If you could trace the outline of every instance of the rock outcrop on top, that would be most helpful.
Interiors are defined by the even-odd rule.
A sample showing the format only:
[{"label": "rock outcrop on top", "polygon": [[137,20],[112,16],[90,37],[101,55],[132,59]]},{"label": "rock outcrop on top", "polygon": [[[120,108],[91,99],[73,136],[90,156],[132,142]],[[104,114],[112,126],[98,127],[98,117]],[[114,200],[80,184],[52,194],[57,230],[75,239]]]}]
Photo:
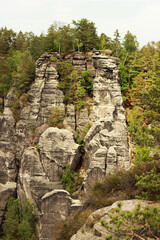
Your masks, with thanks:
[{"label": "rock outcrop on top", "polygon": [[[28,197],[35,206],[35,213],[37,220],[38,235],[40,240],[55,239],[54,232],[54,226],[59,222],[66,218],[81,205],[79,200],[73,200],[63,188],[61,182],[61,176],[66,164],[70,164],[72,170],[79,170],[83,173],[84,179],[83,188],[86,192],[93,186],[95,182],[103,180],[106,175],[118,167],[129,168],[129,161],[127,135],[124,110],[122,106],[122,99],[119,80],[118,60],[110,56],[103,56],[97,52],[93,54],[86,55],[78,52],[68,59],[73,65],[74,69],[78,71],[79,75],[86,69],[94,76],[93,99],[88,100],[88,106],[76,111],[74,105],[65,106],[63,102],[64,94],[57,86],[59,77],[58,72],[58,65],[61,57],[55,53],[51,54],[45,53],[39,58],[36,64],[36,77],[28,93],[29,99],[26,105],[22,108],[19,121],[15,122],[10,108],[9,101],[15,99],[11,90],[6,97],[4,112],[0,119],[0,161],[1,165],[0,174],[0,193],[1,197],[0,208],[0,223],[1,223],[8,198],[11,196],[18,196],[22,201]],[[48,126],[47,121],[50,111],[55,107],[65,111],[64,128],[60,129]],[[81,165],[82,161],[80,151],[80,146],[76,144],[74,135],[76,130],[81,132],[88,122],[92,125],[84,140],[84,155],[82,167]],[[52,55],[57,61],[49,61]]]}]

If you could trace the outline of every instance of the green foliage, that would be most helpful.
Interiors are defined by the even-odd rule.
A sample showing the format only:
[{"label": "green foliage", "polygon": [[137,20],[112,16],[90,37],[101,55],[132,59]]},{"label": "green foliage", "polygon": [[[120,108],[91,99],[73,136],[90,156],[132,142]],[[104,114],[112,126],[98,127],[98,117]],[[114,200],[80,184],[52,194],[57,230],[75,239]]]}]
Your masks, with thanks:
[{"label": "green foliage", "polygon": [[99,49],[103,50],[107,49],[111,49],[111,38],[107,36],[105,35],[107,34],[101,33],[100,38]]},{"label": "green foliage", "polygon": [[120,56],[121,49],[120,36],[118,29],[116,29],[116,31],[114,33],[114,39],[112,41],[112,46],[111,47],[113,51],[115,56],[118,57]]},{"label": "green foliage", "polygon": [[129,54],[133,54],[137,49],[138,47],[138,43],[135,35],[132,35],[132,32],[131,34],[128,30],[124,37],[123,44],[124,48],[126,49]]},{"label": "green foliage", "polygon": [[80,43],[82,43],[82,49],[83,51],[87,51],[91,50],[99,45],[99,40],[98,36],[96,32],[96,28],[94,23],[84,18],[82,18],[82,19],[76,22],[77,21],[72,21],[75,26],[75,35],[78,40],[79,38]]},{"label": "green foliage", "polygon": [[17,97],[14,99],[15,100],[10,102],[10,106],[12,111],[13,116],[16,122],[17,121],[21,118],[20,117],[21,108],[19,99]]},{"label": "green foliage", "polygon": [[119,202],[116,208],[111,211],[109,215],[110,220],[109,221],[101,220],[101,225],[105,227],[107,229],[108,233],[108,234],[105,239],[111,239],[116,240],[121,238],[126,239],[134,239],[132,238],[144,240],[147,239],[159,239],[160,233],[159,225],[160,219],[160,207],[149,207],[147,206],[143,208],[139,205],[137,205],[135,209],[131,211],[122,210],[122,204],[123,203]]},{"label": "green foliage", "polygon": [[65,170],[62,176],[61,181],[66,191],[67,191],[70,193],[71,197],[72,195],[82,183],[82,179],[79,176],[79,174],[70,169],[70,165],[69,164],[65,166]]},{"label": "green foliage", "polygon": [[155,143],[154,144],[154,140],[150,134],[150,132],[146,125],[147,124],[144,124],[145,119],[144,121],[143,109],[139,107],[134,107],[130,112],[128,120],[128,128],[131,133],[132,139],[137,145],[143,148],[146,147],[153,147]]},{"label": "green foliage", "polygon": [[1,76],[0,85],[0,95],[2,96],[6,96],[6,95],[8,91],[12,85],[13,83],[11,79],[11,75],[10,74],[6,75],[8,74],[4,74]]},{"label": "green foliage", "polygon": [[29,99],[29,94],[27,93],[23,93],[20,98],[20,102],[22,106],[22,107],[26,106],[27,103]]},{"label": "green foliage", "polygon": [[53,24],[49,27],[48,31],[45,45],[45,51],[50,52],[56,52],[57,50],[55,40],[57,36],[56,26]]},{"label": "green foliage", "polygon": [[31,240],[36,239],[35,230],[35,219],[33,213],[33,205],[26,199],[23,205],[23,207],[19,199],[14,199],[12,196],[8,201],[7,205],[7,209],[5,213],[5,218],[3,226],[3,231],[4,235],[3,239],[8,240],[12,240],[16,239],[21,240]]},{"label": "green foliage", "polygon": [[134,169],[126,171],[122,170],[116,171],[114,173],[107,176],[106,177],[104,181],[100,183],[98,181],[88,194],[88,196],[86,199],[85,204],[86,206],[90,206],[97,209],[100,208],[111,205],[113,202],[124,199],[133,199],[139,192],[138,187],[135,186],[136,183],[135,174],[139,175],[139,171],[142,169],[139,166],[139,169]]},{"label": "green foliage", "polygon": [[59,80],[59,82],[58,87],[63,91],[64,95],[64,101],[67,105],[70,100],[70,98],[71,92],[70,94],[71,86],[70,76],[73,70],[73,68],[72,64],[68,61],[64,61],[59,64],[58,72],[60,77]]},{"label": "green foliage", "polygon": [[0,80],[0,95],[5,96],[12,85],[13,87],[14,100],[9,103],[10,106],[13,113],[13,115],[16,121],[18,121],[20,115],[21,107],[25,106],[25,105],[28,100],[29,95],[27,93],[30,88],[30,86],[34,79],[34,69],[35,67],[34,62],[28,50],[27,50],[23,52],[18,51],[12,52],[12,56],[9,56],[6,61],[6,65],[8,70],[8,73],[1,75]]},{"label": "green foliage", "polygon": [[145,147],[141,147],[143,148],[139,147],[139,149],[137,145],[136,148],[136,162],[139,163],[146,162],[151,160],[150,153],[150,149]]},{"label": "green foliage", "polygon": [[136,180],[137,180],[136,186],[143,188],[143,190],[139,196],[139,198],[146,199],[152,199],[152,196],[155,196],[155,199],[160,200],[160,167],[158,161],[157,164],[149,171],[142,173],[142,175],[138,176],[136,176]]},{"label": "green foliage", "polygon": [[76,143],[80,144],[82,147],[84,144],[84,139],[87,133],[91,127],[92,125],[89,121],[83,128],[81,132],[80,133],[77,129],[75,136],[75,139]]},{"label": "green foliage", "polygon": [[51,62],[56,62],[58,60],[53,56],[51,56],[50,59]]},{"label": "green foliage", "polygon": [[79,109],[83,108],[86,104],[86,102],[84,100],[86,95],[86,91],[84,87],[82,86],[78,86],[80,87],[77,87],[76,93],[76,97],[77,101],[74,103],[76,103],[76,107]]},{"label": "green foliage", "polygon": [[121,62],[120,66],[121,76],[121,89],[122,93],[124,93],[128,90],[129,86],[128,79],[128,70],[126,66],[124,66]]},{"label": "green foliage", "polygon": [[65,221],[60,223],[61,224],[57,224],[56,229],[56,240],[67,240],[71,238],[84,224],[86,221],[88,217],[93,211],[93,209],[87,209],[84,211],[80,210],[73,214],[68,217]]},{"label": "green foliage", "polygon": [[81,77],[78,77],[78,72],[74,70],[72,64],[68,61],[64,61],[59,64],[58,73],[59,71],[59,82],[58,87],[63,91],[64,95],[64,102],[66,105],[70,103],[70,104],[74,104],[76,107],[76,109],[80,109],[84,107],[86,104],[86,98],[87,96],[92,97],[93,87],[93,77],[91,77],[90,73],[87,71],[82,72]]},{"label": "green foliage", "polygon": [[148,200],[156,200],[160,198],[159,191],[159,185],[160,181],[159,172],[160,174],[159,160],[155,161],[138,163],[134,168],[126,171],[122,169],[115,172],[107,176],[104,181],[100,183],[98,181],[95,185],[90,191],[86,197],[85,195],[84,204],[85,207],[90,207],[98,209],[112,204],[113,202],[126,199],[125,200],[137,198],[143,199],[144,197]]},{"label": "green foliage", "polygon": [[47,121],[48,125],[51,127],[63,128],[64,124],[63,126],[64,116],[64,111],[56,107],[54,107],[51,111]]},{"label": "green foliage", "polygon": [[82,88],[83,86],[86,91],[88,95],[88,96],[92,97],[93,95],[93,78],[90,74],[89,71],[83,71],[81,75],[80,80],[82,86]]},{"label": "green foliage", "polygon": [[16,35],[16,33],[11,29],[8,30],[5,26],[5,28],[1,28],[0,31],[0,54],[7,54],[12,47],[14,46],[14,42]]},{"label": "green foliage", "polygon": [[68,53],[72,52],[73,50],[73,30],[70,26],[69,24],[67,25],[65,25],[59,28],[60,33],[61,37],[61,52]]},{"label": "green foliage", "polygon": [[37,128],[32,125],[29,125],[29,130],[31,135],[33,135],[35,133],[36,129]]},{"label": "green foliage", "polygon": [[22,95],[22,94],[27,92],[30,88],[30,86],[34,79],[35,75],[34,76],[35,67],[34,63],[28,51],[25,51],[25,52],[21,54],[21,59],[20,64],[18,64],[16,71],[13,76],[13,81],[14,79],[15,86],[18,92],[18,95]]}]

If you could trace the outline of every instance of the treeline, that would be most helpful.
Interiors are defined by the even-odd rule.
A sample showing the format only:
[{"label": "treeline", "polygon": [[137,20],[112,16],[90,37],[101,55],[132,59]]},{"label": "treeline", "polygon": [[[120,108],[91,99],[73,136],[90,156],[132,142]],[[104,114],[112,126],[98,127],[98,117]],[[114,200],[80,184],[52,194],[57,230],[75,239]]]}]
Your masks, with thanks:
[{"label": "treeline", "polygon": [[23,206],[19,199],[15,199],[12,197],[10,197],[7,203],[7,205],[5,213],[5,218],[2,225],[2,232],[0,232],[0,239],[7,240],[35,240],[37,239],[35,227],[35,218],[33,213],[34,207],[33,209],[33,204],[27,199],[23,202]]},{"label": "treeline", "polygon": [[[14,99],[11,103],[11,109],[18,119],[18,113],[22,107],[26,104],[28,97],[27,93],[34,78],[35,62],[44,51],[53,52],[58,52],[64,57],[74,51],[82,51],[86,52],[90,51],[94,48],[102,51],[106,49],[112,50],[112,54],[120,60],[121,85],[124,101],[124,105],[127,111],[127,121],[131,139],[134,144],[135,158],[139,162],[156,160],[159,159],[160,151],[159,143],[160,141],[160,57],[160,41],[156,43],[152,42],[140,49],[136,36],[128,31],[122,40],[119,33],[116,29],[113,39],[109,38],[104,32],[99,37],[94,23],[86,19],[72,22],[72,25],[63,25],[56,22],[50,26],[46,35],[42,34],[38,37],[31,32],[29,33],[15,32],[6,28],[0,28],[0,112],[3,112],[4,99],[9,89],[13,86]],[[73,77],[66,80],[74,82],[77,80],[73,73]],[[65,95],[69,102],[68,91]],[[63,91],[62,81],[60,81],[60,85]],[[61,76],[62,80],[66,76]]]},{"label": "treeline", "polygon": [[[120,36],[117,29],[113,39],[109,38],[106,34],[102,33],[99,37],[94,23],[86,19],[80,19],[82,20],[72,22],[72,26],[68,24],[69,25],[63,25],[56,22],[50,26],[48,30],[46,35],[42,34],[38,36],[31,32],[23,33],[21,30],[18,34],[11,29],[3,28],[0,29],[0,112],[3,112],[4,99],[10,87],[14,85],[15,89],[15,100],[20,98],[23,95],[22,99],[27,100],[26,94],[31,84],[34,79],[34,74],[35,62],[40,56],[44,51],[51,52],[57,52],[64,56],[75,51],[82,51],[87,52],[93,49],[112,49],[114,56],[119,56],[121,49],[125,47],[126,51],[133,52],[138,45],[135,36],[128,32],[126,35],[121,45],[120,40]],[[18,103],[14,104],[13,108],[19,108]],[[127,40],[129,43],[131,39],[132,43],[128,46]]]}]

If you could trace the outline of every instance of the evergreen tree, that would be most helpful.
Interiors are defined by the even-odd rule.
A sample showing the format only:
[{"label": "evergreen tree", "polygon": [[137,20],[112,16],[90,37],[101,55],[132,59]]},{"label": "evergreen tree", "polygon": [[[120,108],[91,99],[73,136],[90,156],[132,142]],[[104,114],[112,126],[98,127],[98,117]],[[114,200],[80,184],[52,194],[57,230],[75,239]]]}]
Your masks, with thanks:
[{"label": "evergreen tree", "polygon": [[35,230],[35,219],[33,213],[33,206],[27,199],[24,201],[24,205],[23,207],[19,199],[14,199],[12,196],[8,201],[7,205],[7,209],[5,213],[5,218],[4,222],[3,227],[4,240],[32,240],[36,239]]},{"label": "evergreen tree", "polygon": [[19,239],[18,238],[18,227],[21,217],[21,205],[19,200],[17,199],[15,200],[12,196],[8,201],[7,205],[7,209],[5,213],[5,220],[3,226],[4,239],[9,240]]},{"label": "evergreen tree", "polygon": [[123,45],[129,54],[133,54],[137,49],[138,47],[138,43],[135,35],[134,35],[128,31],[127,32],[124,37],[123,44]]},{"label": "evergreen tree", "polygon": [[94,23],[87,20],[87,19],[84,18],[80,20],[76,22],[77,21],[73,21],[73,23],[75,26],[75,34],[76,38],[78,38],[82,44],[83,44],[82,49],[86,52],[95,48],[99,45],[99,40],[98,36],[96,32],[96,28]]}]

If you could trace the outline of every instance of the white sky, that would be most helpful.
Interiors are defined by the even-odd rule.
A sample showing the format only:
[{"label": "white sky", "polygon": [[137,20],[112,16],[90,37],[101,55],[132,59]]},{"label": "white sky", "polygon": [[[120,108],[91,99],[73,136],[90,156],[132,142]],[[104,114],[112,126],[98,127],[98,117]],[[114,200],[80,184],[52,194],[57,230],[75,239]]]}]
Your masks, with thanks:
[{"label": "white sky", "polygon": [[82,18],[86,18],[89,20],[94,22],[99,34],[103,32],[108,36],[112,38],[116,29],[118,29],[121,36],[123,38],[128,29],[133,34],[137,36],[137,39],[141,46],[151,41],[160,41],[160,0],[0,0],[0,28],[5,26],[9,29],[11,28],[16,32],[20,31],[27,32],[31,31],[39,36],[41,32],[47,33],[47,30],[54,21],[61,22],[67,24],[71,24],[72,20],[79,20]]}]

